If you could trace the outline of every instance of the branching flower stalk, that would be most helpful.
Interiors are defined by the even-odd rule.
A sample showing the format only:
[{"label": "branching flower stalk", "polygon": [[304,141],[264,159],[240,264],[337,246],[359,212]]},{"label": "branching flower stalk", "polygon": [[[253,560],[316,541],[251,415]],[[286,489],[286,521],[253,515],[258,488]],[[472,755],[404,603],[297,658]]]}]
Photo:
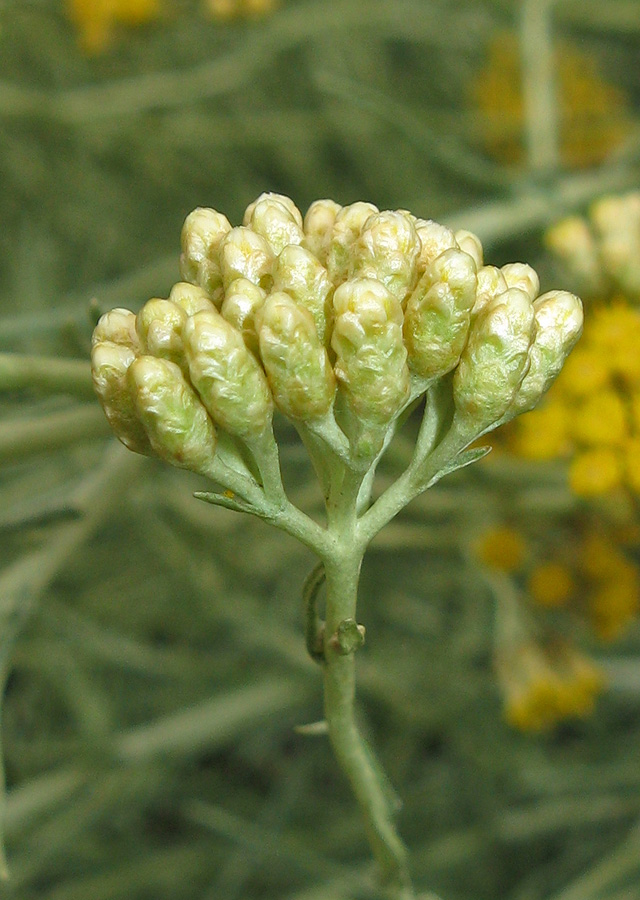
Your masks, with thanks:
[{"label": "branching flower stalk", "polygon": [[[582,303],[572,294],[556,290],[539,296],[538,276],[528,265],[517,263],[498,268],[484,265],[479,238],[400,211],[382,211],[362,201],[342,208],[329,199],[314,202],[304,218],[288,197],[265,193],[247,208],[242,226],[234,228],[221,213],[199,207],[187,217],[182,234],[181,276],[167,299],[150,299],[137,314],[118,308],[101,317],[93,335],[92,370],[95,388],[113,430],[127,447],[208,477],[217,489],[195,494],[205,502],[256,515],[302,541],[321,561],[305,587],[307,647],[323,668],[326,724],[332,747],[362,810],[370,843],[389,899],[410,900],[414,897],[405,849],[394,825],[395,803],[379,764],[358,730],[355,714],[355,652],[364,642],[364,627],[357,622],[356,604],[361,561],[372,538],[409,502],[449,473],[484,456],[486,448],[466,449],[485,433],[535,405],[557,375],[582,330]],[[292,423],[306,446],[325,499],[326,523],[316,522],[290,502],[283,484],[272,422],[276,410]],[[425,406],[411,464],[392,486],[372,502],[375,470],[399,426],[421,402]],[[324,622],[320,617],[318,596],[325,581]]]}]

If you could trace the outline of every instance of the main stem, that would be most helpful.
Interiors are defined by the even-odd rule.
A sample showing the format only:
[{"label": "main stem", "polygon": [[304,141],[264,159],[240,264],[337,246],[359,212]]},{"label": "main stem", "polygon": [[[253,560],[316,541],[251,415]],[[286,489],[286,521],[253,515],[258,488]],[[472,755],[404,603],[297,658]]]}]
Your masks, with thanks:
[{"label": "main stem", "polygon": [[349,782],[363,814],[370,843],[390,900],[415,900],[408,869],[406,851],[393,822],[393,811],[384,773],[359,731],[355,716],[355,653],[345,654],[334,637],[345,619],[355,620],[359,575],[364,551],[356,533],[356,499],[361,480],[347,471],[340,488],[330,500],[328,509],[331,550],[323,558],[326,581],[326,603],[324,645],[324,706],[329,735],[337,760]]}]

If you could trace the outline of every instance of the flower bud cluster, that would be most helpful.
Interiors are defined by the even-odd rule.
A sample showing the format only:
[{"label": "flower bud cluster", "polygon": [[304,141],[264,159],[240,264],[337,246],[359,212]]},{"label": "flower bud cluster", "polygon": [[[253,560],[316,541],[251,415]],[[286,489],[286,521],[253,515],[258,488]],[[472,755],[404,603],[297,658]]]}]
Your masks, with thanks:
[{"label": "flower bud cluster", "polygon": [[593,204],[587,217],[573,216],[563,219],[552,227],[546,235],[546,243],[557,261],[558,267],[571,284],[587,297],[602,299],[620,293],[635,302],[640,301],[640,192],[636,191],[620,196],[607,196],[601,198]]},{"label": "flower bud cluster", "polygon": [[150,299],[138,314],[118,309],[101,318],[93,338],[93,374],[97,391],[113,429],[127,446],[140,452],[152,452],[176,464],[205,472],[215,449],[217,428],[248,444],[269,428],[274,407],[298,425],[314,425],[334,415],[354,454],[374,455],[381,442],[357,442],[363,434],[385,434],[410,402],[441,377],[452,373],[452,400],[467,432],[481,433],[500,421],[532,407],[551,384],[580,333],[582,322],[581,302],[570,293],[555,291],[539,296],[539,279],[530,267],[517,263],[498,268],[483,265],[481,241],[468,231],[457,232],[404,211],[380,211],[370,203],[357,202],[343,207],[328,199],[314,202],[304,217],[288,197],[264,193],[246,209],[242,225],[234,227],[222,213],[199,207],[186,218],[182,234],[181,276],[168,299]]}]

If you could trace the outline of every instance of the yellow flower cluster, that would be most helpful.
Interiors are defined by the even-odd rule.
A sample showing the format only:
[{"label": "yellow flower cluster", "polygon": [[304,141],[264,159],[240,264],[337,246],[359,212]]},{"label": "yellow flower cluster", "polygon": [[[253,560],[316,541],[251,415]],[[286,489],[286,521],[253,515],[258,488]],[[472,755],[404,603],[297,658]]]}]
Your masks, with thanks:
[{"label": "yellow flower cluster", "polygon": [[604,687],[604,678],[597,666],[569,645],[564,643],[543,646],[533,641],[525,641],[497,659],[497,672],[504,694],[505,717],[510,725],[524,731],[542,731],[550,729],[566,719],[586,717],[593,712],[595,700]]},{"label": "yellow flower cluster", "polygon": [[66,0],[68,16],[78,30],[80,46],[85,53],[92,55],[103,52],[110,44],[119,25],[129,27],[142,25],[158,17],[160,13],[160,0]]},{"label": "yellow flower cluster", "polygon": [[[626,98],[620,90],[602,80],[593,59],[566,45],[558,47],[556,59],[560,113],[560,143],[563,163],[572,167],[587,167],[600,163],[620,144],[630,129]],[[472,88],[472,101],[480,113],[484,144],[491,155],[508,164],[521,164],[524,158],[524,107],[520,76],[521,66],[520,49],[517,37],[506,31],[498,35],[491,44],[486,65],[478,74]]]},{"label": "yellow flower cluster", "polygon": [[[624,545],[629,536],[621,534],[619,529],[605,530],[604,523],[584,528],[575,544],[566,543],[541,550],[530,543],[521,531],[505,526],[488,528],[476,543],[476,556],[487,568],[512,575],[526,587],[526,595],[539,609],[563,609],[586,621],[601,640],[612,640],[619,636],[640,611],[640,567],[625,553]],[[632,542],[637,542],[637,535],[631,535]]]},{"label": "yellow flower cluster", "polygon": [[640,311],[621,298],[611,303],[595,307],[586,318],[583,338],[569,359],[555,385],[539,408],[522,417],[508,429],[508,444],[517,454],[530,459],[542,460],[571,455],[569,479],[572,492],[583,497],[598,497],[623,488],[635,495],[640,494]]}]

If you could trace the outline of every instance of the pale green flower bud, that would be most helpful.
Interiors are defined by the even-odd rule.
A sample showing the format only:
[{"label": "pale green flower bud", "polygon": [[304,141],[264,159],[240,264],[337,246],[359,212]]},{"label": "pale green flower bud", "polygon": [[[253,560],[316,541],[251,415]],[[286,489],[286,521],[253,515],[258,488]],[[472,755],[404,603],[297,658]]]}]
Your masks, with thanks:
[{"label": "pale green flower bud", "polygon": [[532,409],[551,385],[559,373],[567,357],[582,333],[583,319],[582,303],[578,297],[568,292],[555,290],[542,295],[533,302],[536,327],[534,340],[529,351],[530,365],[509,411],[510,417]]},{"label": "pale green flower bud", "polygon": [[267,295],[263,289],[244,278],[238,278],[231,282],[221,309],[221,314],[241,335],[247,347],[257,356],[259,351],[259,345],[255,322],[255,315],[263,304]]},{"label": "pale green flower bud", "polygon": [[220,258],[223,282],[226,292],[234,279],[241,277],[267,290],[270,288],[274,257],[273,251],[266,239],[248,227],[240,226],[231,230],[222,241],[220,248]]},{"label": "pale green flower bud", "polygon": [[431,220],[415,219],[415,226],[420,242],[420,251],[417,266],[420,274],[426,270],[427,266],[431,263],[447,249],[459,249],[454,234],[450,229]]},{"label": "pale green flower bud", "polygon": [[300,211],[291,199],[285,195],[272,192],[264,192],[246,208],[243,219],[243,225],[250,226],[255,208],[265,200],[277,202],[287,210],[291,217],[301,229],[303,225],[303,219]]},{"label": "pale green flower bud", "polygon": [[196,208],[187,217],[183,226],[181,238],[182,253],[180,259],[180,270],[182,279],[202,287],[217,306],[221,302],[222,276],[219,260],[219,249],[221,241],[231,229],[231,225],[225,216],[210,208]]},{"label": "pale green flower bud", "polygon": [[294,216],[287,205],[276,199],[278,195],[271,195],[256,202],[251,209],[249,220],[245,224],[258,234],[262,235],[266,240],[276,256],[289,244],[300,244],[303,239],[302,222],[300,214]]},{"label": "pale green flower bud", "polygon": [[136,358],[134,350],[129,346],[108,340],[99,340],[94,342],[91,354],[91,368],[93,383],[100,402],[111,427],[121,442],[131,450],[146,455],[153,455],[153,451],[145,430],[138,418],[134,402],[127,379],[127,371]]},{"label": "pale green flower bud", "polygon": [[334,295],[335,320],[331,344],[336,356],[334,371],[350,408],[361,421],[383,425],[389,423],[402,408],[409,395],[410,383],[406,349],[402,339],[402,309],[400,303],[380,282],[370,279],[349,280],[337,289]]},{"label": "pale green flower bud", "polygon": [[410,217],[402,212],[386,211],[369,216],[351,250],[350,277],[374,278],[380,281],[401,303],[407,294],[414,286],[417,279],[417,262],[421,247],[416,230]]},{"label": "pale green flower bud", "polygon": [[477,279],[475,262],[467,253],[453,248],[445,251],[430,264],[407,302],[404,320],[404,338],[408,353],[408,362],[412,371],[424,378],[435,378],[444,375],[456,366],[466,342],[470,321],[470,312],[475,300]]},{"label": "pale green flower bud", "polygon": [[92,337],[92,346],[105,340],[130,348],[137,353],[140,349],[140,344],[136,328],[136,316],[131,310],[120,308],[115,308],[101,316],[94,330]]},{"label": "pale green flower bud", "polygon": [[128,381],[138,415],[145,429],[152,447],[159,457],[172,464],[202,474],[208,474],[214,460],[216,441],[215,428],[200,400],[186,380],[180,368],[169,360],[143,355],[134,360],[128,371]]},{"label": "pale green flower bud", "polygon": [[302,245],[315,255],[323,265],[326,261],[328,250],[331,239],[336,218],[342,207],[331,199],[322,199],[312,203],[308,209],[304,219],[304,229],[305,237]]},{"label": "pale green flower bud", "polygon": [[593,297],[606,290],[605,280],[602,269],[595,237],[586,221],[578,216],[572,216],[562,220],[550,228],[545,235],[545,243],[560,263],[565,275],[581,290]]},{"label": "pale green flower bud", "polygon": [[469,231],[463,229],[455,232],[455,238],[459,248],[472,257],[476,264],[477,270],[483,266],[483,249],[482,244],[478,236]]},{"label": "pale green flower bud", "polygon": [[351,256],[352,246],[358,237],[369,216],[379,212],[375,205],[365,202],[356,202],[343,208],[337,213],[331,235],[327,256],[326,266],[331,281],[337,285],[346,280],[351,264]]},{"label": "pale green flower bud", "polygon": [[285,291],[300,305],[306,308],[313,316],[320,341],[324,342],[327,337],[327,324],[330,320],[333,286],[325,269],[314,254],[300,246],[289,245],[283,249],[275,264],[273,291]]},{"label": "pale green flower bud", "polygon": [[606,273],[624,291],[635,297],[640,293],[640,192],[634,192],[618,197],[605,197],[596,202],[591,208],[591,216],[600,238],[600,256]]},{"label": "pale green flower bud", "polygon": [[184,368],[185,364],[183,351],[182,330],[187,318],[186,312],[170,300],[154,298],[148,301],[139,312],[136,319],[136,326],[143,353],[168,359]]},{"label": "pale green flower bud", "polygon": [[204,289],[196,285],[186,282],[178,282],[172,287],[168,299],[179,307],[184,310],[187,316],[191,316],[200,311],[210,311],[216,308]]},{"label": "pale green flower bud", "polygon": [[247,439],[262,433],[271,421],[273,406],[271,394],[263,371],[256,359],[246,346],[240,333],[218,313],[201,312],[188,319],[184,329],[185,352],[188,361],[191,380],[214,421],[232,435]]},{"label": "pale green flower bud", "polygon": [[270,295],[258,313],[256,319],[259,336],[260,352],[275,402],[281,411],[291,419],[307,421],[323,417],[329,411],[335,395],[336,381],[327,353],[318,336],[313,318],[308,310],[300,306],[286,293],[278,292]]},{"label": "pale green flower bud", "polygon": [[474,429],[480,432],[498,422],[510,406],[529,367],[529,351],[535,332],[534,308],[526,293],[517,288],[511,288],[491,301],[477,317],[470,331],[468,341],[453,377],[453,395],[458,414],[472,422]]},{"label": "pale green flower bud", "polygon": [[519,288],[525,292],[533,303],[539,293],[540,285],[538,275],[532,267],[524,263],[515,262],[502,266],[501,271],[509,288],[515,287]]},{"label": "pale green flower bud", "polygon": [[477,273],[477,280],[476,297],[471,312],[471,321],[473,322],[477,316],[487,305],[491,301],[497,296],[505,292],[509,288],[501,270],[494,266],[487,265],[480,268]]}]

